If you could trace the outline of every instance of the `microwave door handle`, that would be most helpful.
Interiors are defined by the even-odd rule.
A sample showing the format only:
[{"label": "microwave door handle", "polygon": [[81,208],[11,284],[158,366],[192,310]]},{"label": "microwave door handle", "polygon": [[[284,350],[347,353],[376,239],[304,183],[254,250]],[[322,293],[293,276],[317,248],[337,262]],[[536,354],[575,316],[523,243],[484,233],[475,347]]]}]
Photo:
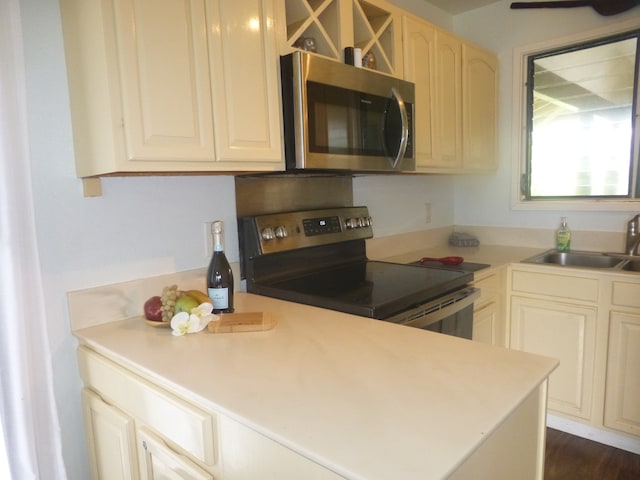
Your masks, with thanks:
[{"label": "microwave door handle", "polygon": [[399,108],[401,116],[402,129],[401,140],[398,151],[394,159],[390,159],[392,163],[392,167],[396,168],[400,160],[404,157],[408,143],[409,131],[409,125],[407,112],[405,103],[402,97],[395,87],[391,89],[392,98],[394,98]]}]

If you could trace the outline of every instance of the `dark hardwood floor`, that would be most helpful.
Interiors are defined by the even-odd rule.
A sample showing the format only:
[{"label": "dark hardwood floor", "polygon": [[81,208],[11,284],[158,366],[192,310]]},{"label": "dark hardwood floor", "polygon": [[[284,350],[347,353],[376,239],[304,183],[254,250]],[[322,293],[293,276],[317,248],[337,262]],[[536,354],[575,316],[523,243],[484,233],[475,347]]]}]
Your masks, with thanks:
[{"label": "dark hardwood floor", "polygon": [[549,428],[547,428],[547,434],[545,460],[545,480],[640,480],[640,456],[626,451],[611,447]]}]

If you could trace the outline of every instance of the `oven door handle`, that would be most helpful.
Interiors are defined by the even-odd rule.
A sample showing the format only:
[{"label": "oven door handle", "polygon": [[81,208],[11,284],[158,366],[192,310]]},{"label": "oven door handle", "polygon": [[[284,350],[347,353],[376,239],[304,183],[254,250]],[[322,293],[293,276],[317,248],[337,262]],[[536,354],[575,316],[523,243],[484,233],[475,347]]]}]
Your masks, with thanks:
[{"label": "oven door handle", "polygon": [[402,97],[396,88],[392,88],[391,93],[397,104],[400,112],[402,128],[400,145],[396,154],[395,158],[390,158],[392,166],[395,169],[402,158],[404,157],[408,143],[409,135],[409,124],[406,105]]},{"label": "oven door handle", "polygon": [[[465,290],[467,294],[464,298],[442,307],[419,317],[402,323],[402,325],[423,329],[428,326],[444,319],[457,313],[463,309],[473,304],[480,296],[481,290],[472,287]],[[450,299],[460,295],[461,292],[455,292],[454,294],[442,298],[441,304],[447,303]]]}]

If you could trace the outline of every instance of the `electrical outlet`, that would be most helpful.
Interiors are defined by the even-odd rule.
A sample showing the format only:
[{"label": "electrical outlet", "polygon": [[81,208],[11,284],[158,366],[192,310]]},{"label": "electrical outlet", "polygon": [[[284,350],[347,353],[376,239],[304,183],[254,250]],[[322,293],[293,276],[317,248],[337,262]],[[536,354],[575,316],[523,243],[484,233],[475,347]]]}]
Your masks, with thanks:
[{"label": "electrical outlet", "polygon": [[213,222],[204,222],[203,227],[204,225],[204,256],[207,258],[211,258],[213,254],[213,240],[211,230]]},{"label": "electrical outlet", "polygon": [[427,224],[431,223],[432,212],[431,203],[428,203],[428,202],[424,204],[425,206],[425,224]]}]

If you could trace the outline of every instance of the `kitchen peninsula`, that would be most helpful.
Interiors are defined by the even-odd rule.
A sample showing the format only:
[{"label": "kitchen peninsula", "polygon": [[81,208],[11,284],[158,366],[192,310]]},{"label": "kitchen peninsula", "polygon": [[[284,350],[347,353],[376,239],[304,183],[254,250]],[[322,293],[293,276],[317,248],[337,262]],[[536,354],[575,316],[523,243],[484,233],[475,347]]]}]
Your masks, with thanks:
[{"label": "kitchen peninsula", "polygon": [[[148,327],[141,317],[123,318],[122,312],[113,312],[113,322],[90,321],[92,300],[100,298],[123,311],[146,291],[125,294],[117,285],[70,293],[69,298],[75,333],[79,340],[81,373],[85,384],[85,415],[94,438],[101,433],[99,418],[117,418],[125,433],[117,440],[128,447],[130,467],[146,472],[160,464],[180,470],[188,478],[244,479],[253,478],[378,479],[499,478],[542,479],[547,377],[557,365],[556,360],[337,312],[239,292],[236,311],[270,311],[278,322],[274,329],[262,332],[222,334],[201,333],[174,338],[169,329]],[[90,440],[94,467],[106,459],[122,458]],[[156,276],[155,283],[167,281]]]}]

